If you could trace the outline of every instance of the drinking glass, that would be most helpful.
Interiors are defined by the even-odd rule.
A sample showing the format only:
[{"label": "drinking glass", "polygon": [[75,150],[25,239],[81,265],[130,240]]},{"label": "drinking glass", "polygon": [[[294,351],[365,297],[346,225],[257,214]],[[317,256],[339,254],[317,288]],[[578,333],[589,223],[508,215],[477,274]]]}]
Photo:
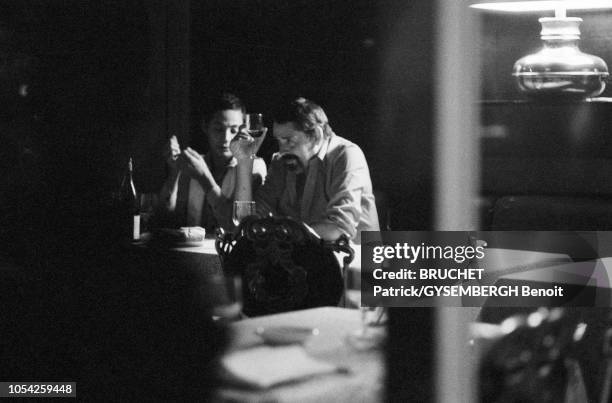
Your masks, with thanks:
[{"label": "drinking glass", "polygon": [[156,206],[158,201],[158,195],[154,193],[144,193],[140,195],[139,205],[140,221],[140,233],[142,234],[152,231],[151,224]]},{"label": "drinking glass", "polygon": [[345,286],[345,299],[347,303],[347,307],[358,308],[360,311],[360,327],[347,335],[347,340],[356,350],[365,350],[375,348],[380,346],[384,335],[379,328],[372,327],[381,324],[385,312],[383,308],[377,307],[362,306],[361,276],[361,272],[353,268],[349,268],[346,273]]},{"label": "drinking glass", "polygon": [[263,115],[259,113],[251,113],[245,115],[245,127],[247,131],[252,137],[257,138],[263,135],[264,131]]},{"label": "drinking glass", "polygon": [[213,320],[227,322],[240,319],[242,308],[242,281],[240,276],[228,276],[219,274],[211,277],[211,281],[213,289],[211,294],[215,295],[215,300],[212,304],[212,314]]},{"label": "drinking glass", "polygon": [[238,226],[243,219],[248,216],[256,214],[256,203],[253,201],[234,201],[233,207],[233,211],[232,220],[234,225]]}]

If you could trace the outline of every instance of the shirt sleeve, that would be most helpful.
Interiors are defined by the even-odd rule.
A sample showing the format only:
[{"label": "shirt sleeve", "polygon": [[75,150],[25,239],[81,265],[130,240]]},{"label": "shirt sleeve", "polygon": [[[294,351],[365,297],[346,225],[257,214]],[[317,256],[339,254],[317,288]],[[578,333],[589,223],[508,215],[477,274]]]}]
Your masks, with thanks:
[{"label": "shirt sleeve", "polygon": [[263,185],[256,189],[254,193],[254,200],[256,204],[257,213],[261,216],[266,216],[270,214],[274,215],[278,215],[278,204],[284,188],[285,182],[285,171],[281,161],[279,155],[275,154],[272,158],[268,172]]},{"label": "shirt sleeve", "polygon": [[322,222],[331,223],[337,225],[341,232],[345,233],[351,240],[355,237],[362,213],[362,194],[369,186],[370,177],[367,163],[364,154],[358,146],[350,145],[345,148],[331,161],[332,165],[330,175],[325,179],[329,182],[326,187],[329,199],[326,209],[325,216]]},{"label": "shirt sleeve", "polygon": [[267,168],[265,162],[262,158],[256,158],[253,162],[253,188],[255,192],[260,186],[264,184],[267,174]]}]

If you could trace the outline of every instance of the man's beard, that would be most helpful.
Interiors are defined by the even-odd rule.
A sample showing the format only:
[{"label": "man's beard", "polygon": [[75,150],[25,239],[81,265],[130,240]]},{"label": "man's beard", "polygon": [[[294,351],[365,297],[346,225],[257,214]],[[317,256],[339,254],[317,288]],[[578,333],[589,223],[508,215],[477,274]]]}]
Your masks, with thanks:
[{"label": "man's beard", "polygon": [[293,154],[284,154],[280,157],[283,162],[283,163],[287,170],[292,171],[298,171],[303,170],[302,164],[301,163],[297,156]]}]

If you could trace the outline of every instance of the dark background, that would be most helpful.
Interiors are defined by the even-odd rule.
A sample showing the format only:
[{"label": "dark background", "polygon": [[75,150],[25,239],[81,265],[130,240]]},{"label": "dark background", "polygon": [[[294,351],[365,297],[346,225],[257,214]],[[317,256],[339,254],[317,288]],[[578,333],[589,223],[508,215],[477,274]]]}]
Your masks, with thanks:
[{"label": "dark background", "polygon": [[[376,189],[387,195],[394,207],[393,226],[426,228],[430,223],[430,179],[431,139],[430,132],[431,80],[425,79],[431,71],[432,13],[414,11],[423,6],[394,1],[240,1],[174,2],[134,0],[97,2],[91,1],[0,1],[0,39],[3,116],[3,141],[9,143],[4,160],[8,171],[32,155],[45,175],[65,175],[65,166],[75,166],[65,186],[84,192],[108,192],[118,187],[129,155],[135,158],[136,184],[140,192],[157,192],[166,174],[160,151],[168,136],[176,133],[183,146],[190,144],[206,152],[200,129],[200,104],[208,92],[220,89],[231,89],[247,101],[248,109],[268,114],[274,103],[287,95],[302,95],[322,104],[336,133],[358,143],[366,154]],[[271,134],[260,152],[267,159],[276,150]],[[6,190],[23,177],[0,184]]]},{"label": "dark background", "polygon": [[[13,195],[41,186],[35,197],[48,198],[49,213],[37,210],[35,216],[46,218],[58,209],[69,208],[74,196],[84,199],[101,197],[118,188],[129,156],[135,159],[137,188],[142,192],[157,192],[164,178],[164,163],[159,152],[169,135],[176,134],[183,145],[191,144],[205,152],[200,133],[200,104],[208,90],[234,89],[247,103],[250,110],[268,114],[276,99],[286,95],[303,95],[323,105],[336,132],[360,145],[368,159],[375,189],[385,194],[391,213],[391,228],[401,230],[432,229],[433,86],[437,78],[434,73],[435,1],[268,0],[206,1],[121,0],[89,1],[65,0],[0,1],[0,9],[0,215],[17,226],[41,204],[15,204]],[[538,16],[484,15],[482,31],[483,191],[486,214],[501,196],[521,195],[588,199],[579,211],[590,210],[589,200],[606,210],[612,186],[609,180],[612,118],[609,103],[556,105],[489,101],[521,100],[510,75],[513,62],[540,47]],[[389,384],[404,386],[397,396],[431,397],[432,314],[430,310],[401,310],[392,314],[390,358],[412,354],[415,360],[391,360]],[[612,63],[612,16],[611,12],[569,13],[583,18],[581,48]],[[274,143],[268,139],[261,153],[268,158],[274,150]],[[601,96],[612,96],[611,87]]]},{"label": "dark background", "polygon": [[[160,150],[169,135],[176,134],[184,145],[190,144],[206,152],[200,130],[201,102],[209,91],[231,89],[244,98],[250,110],[268,114],[275,102],[286,95],[303,95],[322,104],[336,132],[362,146],[368,160],[375,188],[384,195],[391,214],[390,226],[395,229],[427,229],[432,226],[431,193],[433,60],[433,9],[416,2],[382,1],[206,1],[85,1],[0,1],[0,83],[2,131],[5,153],[1,166],[9,172],[35,158],[44,162],[39,168],[43,175],[66,175],[58,168],[74,163],[74,170],[64,185],[87,192],[116,189],[130,155],[135,157],[137,186],[140,192],[157,192],[165,175]],[[488,101],[521,100],[510,74],[513,61],[540,48],[538,15],[484,14],[482,30],[483,147],[483,197],[513,194],[537,194],[575,196],[611,196],[612,187],[606,177],[609,170],[611,115],[608,104],[569,106],[513,105]],[[612,12],[569,12],[583,18],[581,49],[612,61]],[[4,176],[1,189],[6,190],[15,182],[23,182],[24,174]],[[276,149],[271,133],[260,153],[267,159]],[[601,96],[612,95],[610,85]]]},{"label": "dark background", "polygon": [[[164,178],[164,163],[159,152],[169,135],[176,134],[183,145],[191,144],[205,150],[199,137],[200,103],[207,91],[221,88],[235,90],[253,110],[268,114],[277,97],[300,94],[322,104],[336,133],[361,145],[369,162],[375,188],[385,193],[393,210],[392,227],[426,229],[431,226],[432,87],[434,2],[424,1],[218,1],[109,0],[100,2],[69,0],[0,1],[0,92],[1,98],[0,213],[5,224],[0,231],[2,250],[26,265],[39,265],[64,272],[71,284],[62,285],[63,277],[53,283],[65,291],[56,293],[56,286],[39,295],[36,287],[16,287],[6,296],[19,306],[17,313],[33,309],[12,296],[25,291],[24,302],[38,298],[46,307],[34,309],[45,319],[31,333],[26,327],[14,327],[9,340],[19,340],[20,331],[46,339],[46,324],[60,314],[62,306],[74,302],[76,312],[86,311],[90,305],[79,302],[81,289],[106,297],[102,283],[93,276],[85,289],[80,282],[92,269],[86,252],[65,263],[61,255],[89,249],[98,261],[115,235],[111,223],[98,225],[105,218],[84,219],[106,213],[98,209],[99,200],[118,188],[130,155],[135,159],[136,185],[140,192],[157,192]],[[429,331],[396,335],[398,349],[391,354],[410,353],[404,349],[418,344],[422,366],[414,360],[399,360],[394,385],[402,385],[412,396],[431,397],[431,310],[396,313],[406,319]],[[56,340],[79,340],[60,329],[44,346]],[[116,281],[114,271],[92,270],[92,274],[109,273],[105,281]],[[48,365],[53,374],[62,373],[50,355]],[[402,374],[409,362],[414,373],[408,382]],[[270,140],[262,151],[268,158],[275,148]],[[122,312],[103,304],[95,312]],[[22,239],[15,239],[14,228],[20,228]],[[129,269],[116,267],[115,271],[131,273]],[[24,371],[36,372],[24,362]],[[59,311],[49,316],[47,308]],[[80,330],[90,332],[89,324]],[[60,303],[69,294],[68,302]]]},{"label": "dark background", "polygon": [[[540,14],[484,14],[482,29],[482,87],[481,118],[482,122],[481,227],[496,230],[517,230],[521,229],[544,230],[564,229],[573,230],[607,230],[612,228],[612,183],[609,179],[612,168],[612,97],[612,89],[609,85],[595,102],[552,100],[529,101],[518,92],[511,74],[513,64],[516,60],[541,48],[539,16],[553,16],[552,12]],[[612,62],[612,13],[608,11],[570,11],[567,16],[582,17],[580,50],[603,58],[608,64]]]}]

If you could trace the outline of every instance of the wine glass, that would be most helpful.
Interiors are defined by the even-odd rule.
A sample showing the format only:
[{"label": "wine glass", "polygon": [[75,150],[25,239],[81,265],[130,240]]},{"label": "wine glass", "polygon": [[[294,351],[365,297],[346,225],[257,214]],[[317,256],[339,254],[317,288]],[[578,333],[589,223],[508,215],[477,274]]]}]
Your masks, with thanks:
[{"label": "wine glass", "polygon": [[263,115],[259,113],[251,113],[245,115],[245,128],[250,135],[255,138],[261,137],[263,135],[264,131]]},{"label": "wine glass", "polygon": [[238,226],[243,219],[248,216],[256,214],[256,203],[253,201],[234,201],[233,208],[232,220],[234,225]]},{"label": "wine glass", "polygon": [[372,327],[378,325],[382,322],[385,312],[383,308],[379,307],[362,306],[361,272],[350,266],[346,273],[345,284],[345,299],[347,303],[347,307],[358,308],[360,311],[360,327],[347,335],[347,340],[356,350],[365,350],[375,348],[381,344],[384,334],[378,329]]},{"label": "wine glass", "polygon": [[226,322],[240,319],[242,308],[242,280],[240,276],[230,276],[222,274],[212,276],[211,281],[213,289],[211,293],[215,295],[215,300],[212,307],[212,314],[213,320]]}]

